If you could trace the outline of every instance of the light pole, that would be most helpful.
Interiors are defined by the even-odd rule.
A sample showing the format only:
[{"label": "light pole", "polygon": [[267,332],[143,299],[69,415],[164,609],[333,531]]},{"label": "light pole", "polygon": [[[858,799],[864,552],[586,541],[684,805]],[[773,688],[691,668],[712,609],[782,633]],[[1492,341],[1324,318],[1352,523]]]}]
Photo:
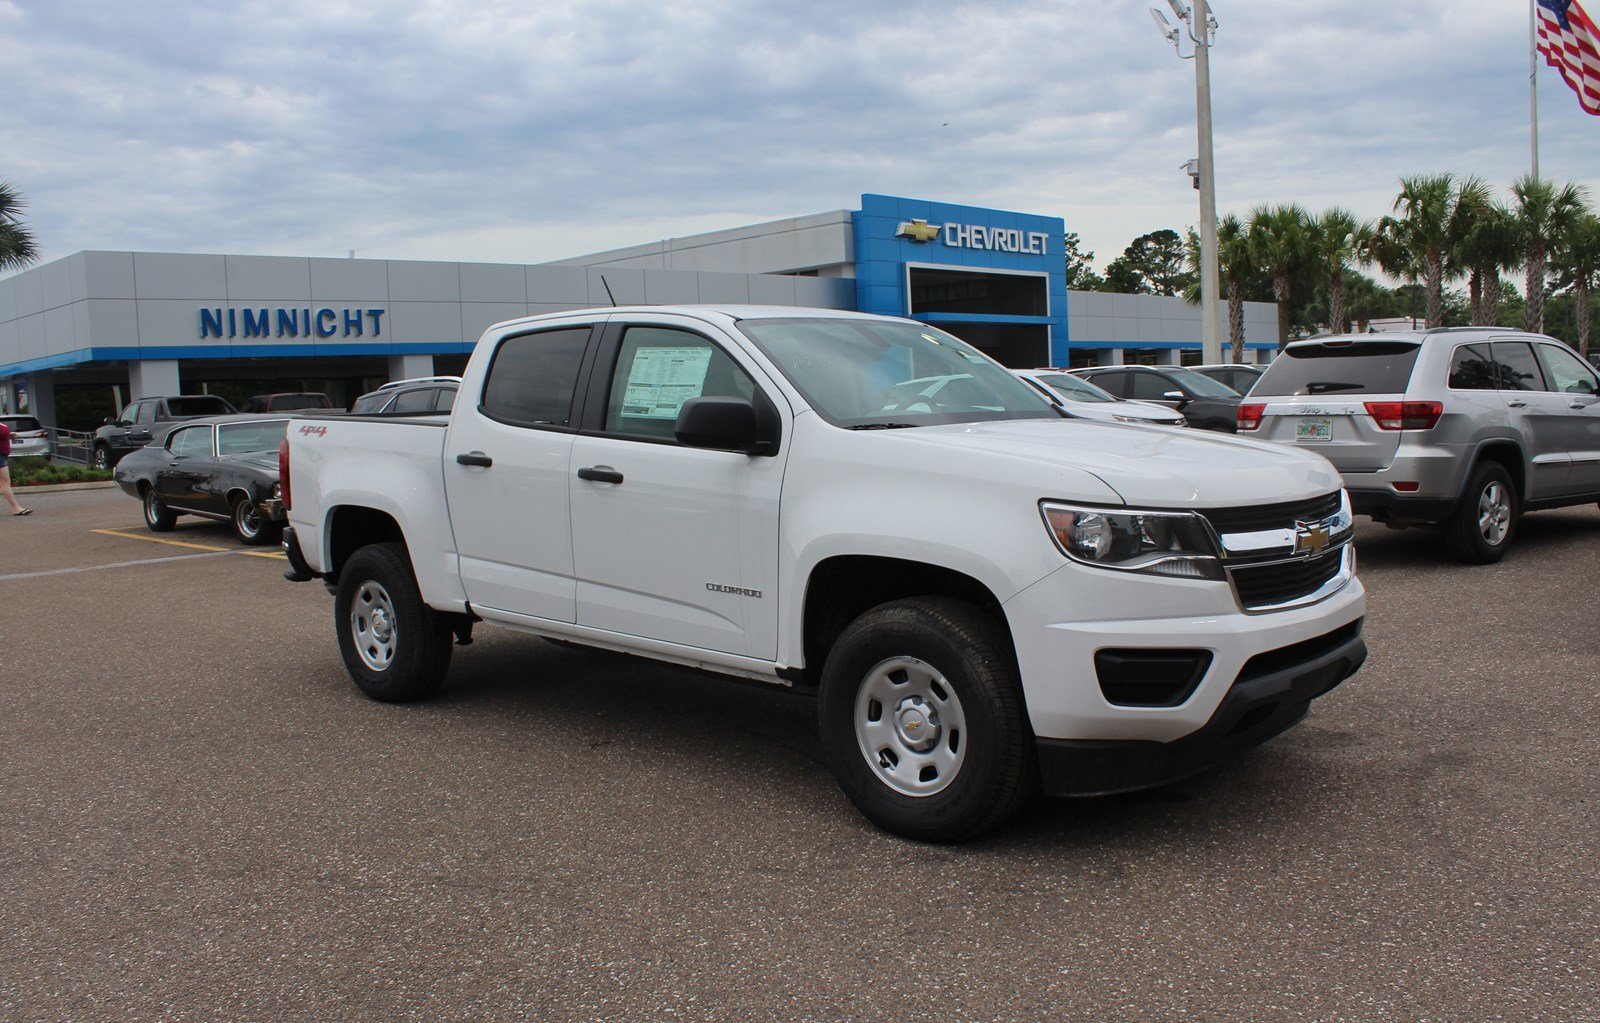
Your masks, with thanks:
[{"label": "light pole", "polygon": [[[1186,32],[1171,24],[1158,8],[1150,8],[1154,20],[1182,59],[1195,59],[1198,145],[1199,149],[1197,186],[1200,192],[1201,295],[1203,362],[1210,363],[1222,362],[1219,310],[1219,281],[1209,65],[1209,53],[1218,24],[1210,11],[1208,0],[1193,0],[1192,5],[1179,0],[1165,0],[1173,12],[1184,24]],[[1193,45],[1192,53],[1184,54],[1181,43],[1185,33]]]}]

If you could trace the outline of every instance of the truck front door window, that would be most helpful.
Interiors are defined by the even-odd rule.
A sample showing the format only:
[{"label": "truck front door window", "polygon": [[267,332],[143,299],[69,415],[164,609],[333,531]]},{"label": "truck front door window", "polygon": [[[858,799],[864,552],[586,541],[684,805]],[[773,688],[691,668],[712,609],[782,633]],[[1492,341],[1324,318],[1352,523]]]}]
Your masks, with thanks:
[{"label": "truck front door window", "polygon": [[754,382],[727,354],[699,335],[680,330],[652,327],[632,327],[625,332],[612,378],[604,430],[608,433],[626,436],[672,438],[681,406],[691,398],[706,396],[735,396],[750,399],[754,393]]}]

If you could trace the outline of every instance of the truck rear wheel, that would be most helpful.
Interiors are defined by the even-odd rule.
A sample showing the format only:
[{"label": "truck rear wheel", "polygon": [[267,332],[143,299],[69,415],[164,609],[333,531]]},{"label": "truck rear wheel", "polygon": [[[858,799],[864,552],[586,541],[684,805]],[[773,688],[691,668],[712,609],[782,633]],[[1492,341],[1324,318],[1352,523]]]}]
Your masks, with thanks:
[{"label": "truck rear wheel", "polygon": [[932,842],[961,842],[991,831],[1015,813],[1031,795],[1037,780],[1034,745],[1010,647],[1001,625],[970,604],[950,598],[914,598],[883,604],[861,615],[844,630],[828,655],[821,680],[819,718],[827,763],[854,806],[880,827],[905,837]]},{"label": "truck rear wheel", "polygon": [[423,698],[436,691],[450,664],[453,632],[444,617],[435,613],[423,601],[403,543],[367,545],[353,554],[341,570],[335,602],[335,623],[341,654],[349,674],[367,696],[387,702],[403,702]]}]

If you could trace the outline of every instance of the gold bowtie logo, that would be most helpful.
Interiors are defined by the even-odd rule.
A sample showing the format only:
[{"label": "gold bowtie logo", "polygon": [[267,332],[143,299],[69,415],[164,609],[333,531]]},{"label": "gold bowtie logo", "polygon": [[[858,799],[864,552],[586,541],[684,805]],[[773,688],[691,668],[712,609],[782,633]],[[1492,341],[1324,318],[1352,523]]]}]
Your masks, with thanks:
[{"label": "gold bowtie logo", "polygon": [[925,220],[917,219],[899,223],[896,233],[896,237],[907,237],[915,241],[924,243],[933,241],[940,233],[940,227],[930,224]]},{"label": "gold bowtie logo", "polygon": [[1308,554],[1313,557],[1321,554],[1327,546],[1331,536],[1325,524],[1318,522],[1297,521],[1294,550],[1295,555]]}]

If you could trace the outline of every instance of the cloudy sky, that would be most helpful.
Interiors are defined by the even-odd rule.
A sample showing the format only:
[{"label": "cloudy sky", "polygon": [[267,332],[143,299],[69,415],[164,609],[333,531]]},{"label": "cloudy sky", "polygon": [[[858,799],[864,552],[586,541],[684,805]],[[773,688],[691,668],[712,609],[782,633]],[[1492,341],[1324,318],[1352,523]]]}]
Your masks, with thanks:
[{"label": "cloudy sky", "polygon": [[[0,0],[0,175],[31,200],[29,223],[49,260],[87,248],[535,262],[729,226],[858,205],[861,192],[882,192],[1061,216],[1105,262],[1143,231],[1194,223],[1197,199],[1179,165],[1195,153],[1193,68],[1160,39],[1144,0],[818,0],[778,3],[761,0],[519,0],[505,3],[428,0],[286,0],[152,4],[113,0]],[[1221,28],[1212,60],[1220,210],[1278,201],[1347,206],[1368,217],[1385,212],[1402,173],[1475,172],[1504,187],[1529,166],[1527,0],[1214,0]],[[1600,118],[1585,115],[1551,69],[1539,73],[1543,174],[1589,185],[1600,201]]]}]

